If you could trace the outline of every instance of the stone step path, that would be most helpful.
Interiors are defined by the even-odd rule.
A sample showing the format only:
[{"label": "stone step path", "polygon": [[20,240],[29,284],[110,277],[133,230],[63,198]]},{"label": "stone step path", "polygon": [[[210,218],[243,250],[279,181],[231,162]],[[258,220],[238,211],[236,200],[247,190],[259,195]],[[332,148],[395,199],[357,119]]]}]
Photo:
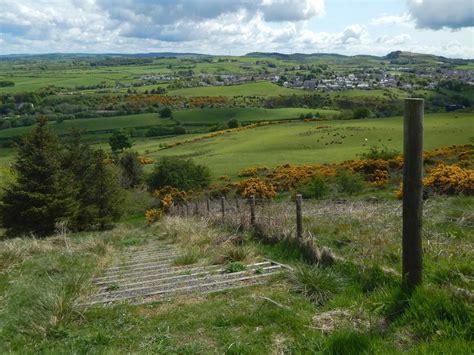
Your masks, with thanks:
[{"label": "stone step path", "polygon": [[285,266],[269,260],[246,265],[246,270],[238,272],[228,273],[223,265],[196,265],[178,266],[174,263],[180,252],[173,246],[150,245],[145,248],[136,248],[118,255],[117,262],[112,266],[105,269],[101,275],[91,279],[97,289],[96,293],[87,299],[84,305],[105,304],[124,301],[135,304],[145,303],[180,294],[199,293],[203,294],[256,285],[261,284],[268,281],[269,277],[284,270]]}]

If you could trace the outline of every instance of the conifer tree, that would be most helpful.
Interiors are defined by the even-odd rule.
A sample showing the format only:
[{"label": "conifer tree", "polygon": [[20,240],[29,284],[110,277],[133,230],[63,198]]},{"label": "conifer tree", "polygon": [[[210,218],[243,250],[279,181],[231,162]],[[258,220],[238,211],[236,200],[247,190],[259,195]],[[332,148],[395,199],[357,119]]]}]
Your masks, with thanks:
[{"label": "conifer tree", "polygon": [[103,150],[97,150],[92,153],[92,159],[91,164],[87,167],[82,185],[81,198],[81,209],[80,216],[84,225],[89,225],[96,226],[102,230],[110,223],[119,219],[123,213],[124,195],[124,191],[120,184],[120,174],[118,169],[111,161],[107,159],[107,156]]},{"label": "conifer tree", "polygon": [[43,237],[53,233],[57,222],[72,220],[77,213],[78,205],[75,200],[74,186],[71,182],[71,176],[61,167],[61,148],[57,136],[49,131],[46,125],[47,119],[43,118],[35,128],[24,137],[19,148],[13,168],[16,176],[16,181],[4,189],[1,199],[0,210],[3,227],[7,229],[7,235],[16,235],[33,234],[38,237]]},{"label": "conifer tree", "polygon": [[144,171],[143,173],[143,168],[140,162],[138,153],[134,152],[124,152],[119,159],[118,162],[122,172],[122,186],[126,188],[133,188],[139,186],[143,181]]}]

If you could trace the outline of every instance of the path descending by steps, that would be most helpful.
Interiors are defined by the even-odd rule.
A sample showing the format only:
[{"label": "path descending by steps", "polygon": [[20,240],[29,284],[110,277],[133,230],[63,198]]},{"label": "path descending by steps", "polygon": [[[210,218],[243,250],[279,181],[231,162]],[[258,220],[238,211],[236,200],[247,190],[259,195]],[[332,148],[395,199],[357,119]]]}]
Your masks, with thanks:
[{"label": "path descending by steps", "polygon": [[97,292],[86,301],[85,305],[104,304],[122,301],[137,304],[155,301],[165,297],[196,292],[202,294],[261,284],[267,281],[270,276],[282,271],[285,266],[271,261],[265,261],[247,265],[247,270],[240,272],[226,273],[223,265],[198,265],[176,266],[173,261],[181,254],[175,247],[167,245],[148,245],[144,247],[126,251],[118,255],[116,264],[104,270],[102,274],[92,280],[97,287]]}]

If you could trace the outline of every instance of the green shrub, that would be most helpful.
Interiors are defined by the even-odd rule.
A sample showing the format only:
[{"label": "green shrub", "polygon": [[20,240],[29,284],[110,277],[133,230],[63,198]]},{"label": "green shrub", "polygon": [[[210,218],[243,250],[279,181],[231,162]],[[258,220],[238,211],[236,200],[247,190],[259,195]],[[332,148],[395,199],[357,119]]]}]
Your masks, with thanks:
[{"label": "green shrub", "polygon": [[171,109],[167,107],[166,107],[162,109],[161,109],[159,113],[160,117],[163,118],[172,118],[173,116]]},{"label": "green shrub", "polygon": [[319,176],[315,176],[306,184],[299,187],[298,190],[304,198],[310,198],[321,199],[328,195],[330,191],[329,185],[325,178]]},{"label": "green shrub", "polygon": [[354,119],[362,119],[370,117],[371,113],[371,112],[369,109],[365,108],[358,108],[354,110],[353,115]]},{"label": "green shrub", "polygon": [[225,266],[224,271],[226,273],[232,273],[244,271],[247,269],[247,266],[241,262],[231,262]]},{"label": "green shrub", "polygon": [[335,180],[339,191],[350,195],[358,193],[362,191],[364,187],[364,180],[360,174],[350,172],[350,171],[343,169],[344,170],[339,170],[336,176]]},{"label": "green shrub", "polygon": [[240,127],[240,123],[237,119],[233,118],[227,121],[227,127],[231,129],[233,128],[237,128]]},{"label": "green shrub", "polygon": [[171,186],[184,191],[203,189],[209,185],[211,180],[209,169],[205,166],[196,164],[191,160],[180,159],[173,157],[167,157],[163,158],[155,164],[154,170],[149,178],[149,186],[152,191],[166,186]]},{"label": "green shrub", "polygon": [[387,160],[392,159],[399,155],[400,153],[399,151],[392,149],[390,149],[384,145],[381,146],[383,147],[374,146],[370,147],[368,151],[359,155],[363,158],[366,159],[379,160],[377,159]]}]

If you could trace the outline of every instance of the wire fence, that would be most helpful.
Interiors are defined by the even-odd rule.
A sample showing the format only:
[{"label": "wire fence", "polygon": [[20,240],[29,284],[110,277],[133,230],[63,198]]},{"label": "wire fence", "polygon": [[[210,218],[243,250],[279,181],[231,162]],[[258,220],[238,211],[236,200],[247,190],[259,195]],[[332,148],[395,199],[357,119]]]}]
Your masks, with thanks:
[{"label": "wire fence", "polygon": [[[256,198],[243,199],[238,197],[228,198],[223,197],[219,199],[210,199],[191,202],[181,205],[172,207],[170,214],[178,216],[198,216],[207,218],[214,223],[233,227],[238,230],[257,230],[261,233],[265,227],[265,233],[278,235],[282,238],[287,237],[300,238],[309,235],[314,227],[315,221],[326,219],[337,221],[338,217],[351,218],[357,221],[370,220],[379,220],[382,225],[388,228],[397,229],[402,217],[402,201],[396,201],[389,202],[375,199],[362,201],[336,200],[318,201],[304,200],[300,197],[292,200],[278,201]],[[425,200],[423,204],[423,218],[429,223],[446,221],[454,223],[461,227],[474,228],[474,206],[470,200],[465,201],[458,199],[455,206]],[[329,238],[322,235],[311,235],[317,239],[325,239],[338,242],[336,235]]]}]

